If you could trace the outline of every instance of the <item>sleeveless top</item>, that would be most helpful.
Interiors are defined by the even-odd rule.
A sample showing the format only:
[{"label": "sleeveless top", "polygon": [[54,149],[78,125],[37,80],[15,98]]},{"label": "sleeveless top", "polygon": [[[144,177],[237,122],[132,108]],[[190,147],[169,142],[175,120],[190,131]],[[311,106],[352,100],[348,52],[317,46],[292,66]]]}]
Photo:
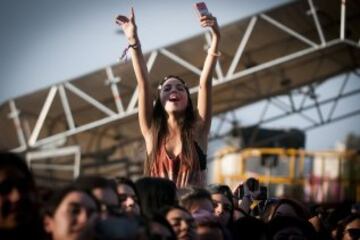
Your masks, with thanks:
[{"label": "sleeveless top", "polygon": [[155,164],[151,169],[149,176],[166,178],[172,181],[176,184],[177,188],[182,188],[190,185],[201,186],[205,186],[205,175],[203,171],[206,169],[206,155],[201,149],[195,141],[194,144],[199,163],[199,170],[191,170],[185,166],[181,162],[181,153],[177,156],[175,158],[171,158],[166,151],[165,144],[163,144],[160,151]]}]

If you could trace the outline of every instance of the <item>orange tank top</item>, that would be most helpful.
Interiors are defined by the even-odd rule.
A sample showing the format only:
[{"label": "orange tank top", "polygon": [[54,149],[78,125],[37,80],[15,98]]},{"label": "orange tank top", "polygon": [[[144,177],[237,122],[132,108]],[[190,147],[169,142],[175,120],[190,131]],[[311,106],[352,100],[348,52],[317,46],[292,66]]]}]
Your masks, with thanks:
[{"label": "orange tank top", "polygon": [[165,144],[163,144],[160,151],[154,164],[151,168],[150,176],[166,178],[172,181],[176,184],[177,188],[181,188],[186,187],[190,185],[195,186],[205,186],[205,179],[203,171],[199,168],[195,171],[190,169],[182,163],[181,159],[182,153],[175,158],[171,158],[168,154],[165,148]]}]

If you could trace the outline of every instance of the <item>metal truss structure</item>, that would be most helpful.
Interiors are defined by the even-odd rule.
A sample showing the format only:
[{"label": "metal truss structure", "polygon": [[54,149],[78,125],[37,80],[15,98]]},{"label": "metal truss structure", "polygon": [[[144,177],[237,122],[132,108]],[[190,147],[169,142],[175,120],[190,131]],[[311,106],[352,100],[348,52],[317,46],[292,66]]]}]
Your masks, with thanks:
[{"label": "metal truss structure", "polygon": [[[340,100],[359,93],[360,89],[344,93],[347,77],[336,97],[323,101],[311,95],[317,85],[334,76],[344,74],[346,76],[359,69],[360,49],[360,16],[360,5],[354,1],[309,0],[292,2],[288,4],[221,27],[222,37],[221,56],[216,66],[216,76],[213,80],[213,112],[215,118],[223,118],[224,114],[235,109],[266,99],[268,105],[272,104],[283,110],[282,114],[266,119],[266,107],[257,125],[277,120],[292,114],[298,114],[311,123],[308,129],[359,114],[359,110],[334,118],[333,113]],[[0,148],[11,149],[16,152],[29,152],[43,148],[76,145],[80,146],[82,153],[92,152],[115,146],[126,148],[130,144],[136,144],[141,139],[137,121],[137,105],[138,95],[131,62],[121,62],[73,80],[57,84],[29,95],[10,100],[0,107],[0,129],[5,139],[0,141]],[[198,89],[197,83],[210,39],[209,33],[205,33],[174,44],[145,54],[154,92],[160,79],[169,74],[178,75],[188,81],[195,102]],[[308,89],[303,93],[304,101],[300,106],[295,106],[292,100],[294,89]],[[333,102],[333,109],[327,117],[322,115],[321,106]],[[317,109],[318,119],[303,113],[310,108]],[[211,138],[221,137],[219,126],[211,133]],[[285,103],[277,98],[283,95],[289,96],[289,103]],[[312,99],[312,104],[305,104],[305,99]],[[119,156],[126,154],[124,150]]]},{"label": "metal truss structure", "polygon": [[[326,81],[326,83],[331,82],[337,82],[340,87],[327,96],[319,97],[316,91],[318,86],[316,83],[297,89],[292,90],[284,95],[271,97],[265,100],[258,118],[252,125],[247,127],[254,127],[254,131],[251,135],[250,139],[256,139],[259,127],[286,118],[296,115],[306,123],[303,127],[297,127],[298,130],[306,131],[310,131],[318,127],[322,126],[346,119],[360,114],[360,107],[356,108],[350,108],[350,111],[340,111],[340,103],[344,102],[348,99],[356,97],[360,100],[360,84],[355,88],[345,91],[349,83],[351,76],[353,82],[357,81],[360,82],[360,75],[355,71],[346,73]],[[210,141],[218,139],[222,139],[227,136],[237,137],[241,137],[241,128],[238,115],[239,108],[214,117],[218,121],[217,126],[213,130],[209,138]],[[249,146],[254,147],[284,137],[288,134],[293,134],[289,130],[289,133],[284,133],[259,141],[251,141]],[[270,117],[268,113],[271,107],[275,107],[279,110],[277,114],[272,114]],[[323,91],[321,95],[325,95]]]}]

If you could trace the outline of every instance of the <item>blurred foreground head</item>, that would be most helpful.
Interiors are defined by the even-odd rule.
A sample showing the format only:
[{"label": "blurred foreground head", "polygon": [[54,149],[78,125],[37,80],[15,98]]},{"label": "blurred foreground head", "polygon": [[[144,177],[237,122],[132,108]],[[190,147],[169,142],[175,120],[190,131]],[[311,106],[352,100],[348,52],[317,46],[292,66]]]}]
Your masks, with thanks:
[{"label": "blurred foreground head", "polygon": [[98,219],[100,206],[96,199],[90,193],[71,185],[70,185],[54,193],[50,200],[46,203],[43,210],[44,212],[44,217],[43,221],[45,230],[48,234],[49,239],[58,240],[78,240],[82,239],[87,240],[94,239],[94,226]]},{"label": "blurred foreground head", "polygon": [[37,195],[35,190],[35,186],[32,174],[23,159],[17,155],[12,153],[2,152],[0,154],[0,230],[2,236],[12,235],[14,234],[20,236],[20,234],[24,234],[24,236],[38,236],[39,232],[40,221],[37,203]]}]

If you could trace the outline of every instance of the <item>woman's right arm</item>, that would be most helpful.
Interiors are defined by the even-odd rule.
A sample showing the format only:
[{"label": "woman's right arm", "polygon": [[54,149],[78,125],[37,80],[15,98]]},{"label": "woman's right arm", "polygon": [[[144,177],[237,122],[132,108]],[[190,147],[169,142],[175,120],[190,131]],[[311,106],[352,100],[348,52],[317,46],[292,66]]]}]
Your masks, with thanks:
[{"label": "woman's right arm", "polygon": [[142,51],[140,41],[137,34],[137,27],[135,21],[134,11],[132,7],[130,17],[123,16],[121,15],[117,17],[116,22],[118,24],[122,27],[124,33],[127,38],[130,47],[129,49],[131,53],[133,66],[137,82],[138,88],[137,87],[138,95],[138,115],[139,119],[140,129],[145,140],[148,145],[151,134],[150,130],[151,128],[151,120],[153,108],[153,101],[150,89],[149,82],[149,76],[148,72]]}]

